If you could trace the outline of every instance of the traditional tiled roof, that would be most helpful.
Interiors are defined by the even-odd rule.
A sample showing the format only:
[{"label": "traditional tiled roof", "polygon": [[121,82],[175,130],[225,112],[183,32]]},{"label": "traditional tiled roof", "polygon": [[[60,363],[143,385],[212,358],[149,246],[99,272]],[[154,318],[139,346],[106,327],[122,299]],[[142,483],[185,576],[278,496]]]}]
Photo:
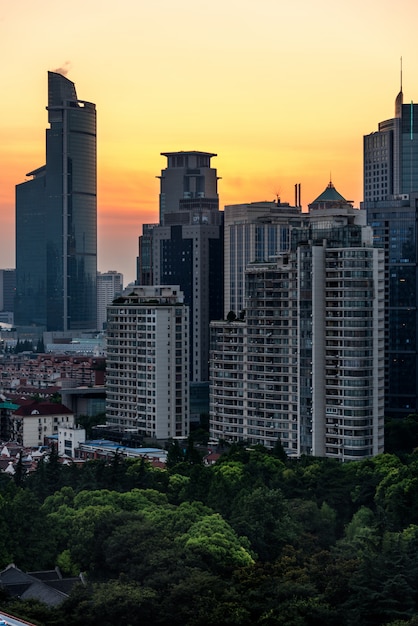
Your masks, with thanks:
[{"label": "traditional tiled roof", "polygon": [[57,606],[63,602],[68,596],[72,588],[76,583],[81,581],[81,578],[73,578],[63,579],[58,569],[53,571],[56,575],[51,577],[50,572],[40,572],[26,573],[22,571],[13,564],[9,564],[0,574],[0,586],[7,591],[10,595],[24,599],[35,599],[40,601],[49,606]]},{"label": "traditional tiled roof", "polygon": [[14,415],[19,416],[39,415],[46,416],[54,415],[71,414],[73,413],[69,408],[60,403],[45,402],[41,402],[33,401],[32,403],[27,405],[21,406],[18,410],[14,412]]},{"label": "traditional tiled roof", "polygon": [[336,190],[331,180],[326,188],[311,204],[312,205],[327,203],[333,204],[338,203],[345,203],[349,202]]}]

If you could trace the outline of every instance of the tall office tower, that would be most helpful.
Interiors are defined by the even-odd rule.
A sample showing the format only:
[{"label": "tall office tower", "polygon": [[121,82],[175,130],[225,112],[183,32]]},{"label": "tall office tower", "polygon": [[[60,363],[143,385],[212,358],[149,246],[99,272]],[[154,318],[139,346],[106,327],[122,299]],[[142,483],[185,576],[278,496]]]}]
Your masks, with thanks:
[{"label": "tall office tower", "polygon": [[46,164],[28,173],[30,180],[16,186],[16,303],[15,320],[17,325],[44,325],[47,330],[61,330],[96,329],[97,221],[96,184],[96,105],[78,99],[74,83],[58,73],[48,71],[48,121],[51,127],[46,130]]},{"label": "tall office tower", "polygon": [[111,270],[105,273],[97,272],[97,328],[102,331],[107,321],[107,307],[116,297],[121,295],[123,290],[123,275],[117,271]]},{"label": "tall office tower", "polygon": [[108,307],[107,346],[107,423],[123,427],[134,428],[145,437],[159,440],[188,435],[189,413],[189,388],[188,361],[189,357],[188,308],[184,303],[183,295],[178,286],[136,286],[127,290]]},{"label": "tall office tower", "polygon": [[143,224],[142,229],[142,234],[139,238],[138,243],[137,271],[136,284],[139,285],[153,285],[153,231],[159,224]]},{"label": "tall office tower", "polygon": [[283,252],[288,252],[290,248],[290,220],[299,218],[301,211],[300,207],[293,207],[278,200],[277,202],[258,202],[225,206],[224,213],[224,227],[225,305],[225,316],[230,310],[238,314],[244,309],[244,284],[245,270],[248,264],[253,261],[266,261]]},{"label": "tall office tower", "polygon": [[345,460],[371,457],[383,451],[384,401],[383,377],[384,367],[384,268],[382,251],[374,247],[371,228],[367,226],[365,212],[354,208],[330,185],[310,206],[309,213],[290,223],[290,249],[266,261],[258,260],[248,265],[245,274],[246,290],[245,319],[212,323],[210,406],[211,436],[234,441],[244,440],[272,448],[279,437],[288,455],[310,454]]},{"label": "tall office tower", "polygon": [[173,212],[177,213],[182,205],[187,211],[188,199],[194,202],[200,198],[205,199],[207,206],[211,198],[213,208],[218,208],[217,173],[216,169],[211,168],[211,158],[217,156],[216,154],[196,151],[165,152],[161,155],[167,157],[167,167],[161,171],[159,203],[160,211],[160,225],[172,223],[166,215]]},{"label": "tall office tower", "polygon": [[395,117],[379,123],[377,132],[364,136],[364,202],[386,200],[390,197],[418,191],[418,105],[413,103],[403,104],[402,86],[395,102]]},{"label": "tall office tower", "polygon": [[209,336],[209,322],[214,319],[219,319],[223,314],[223,213],[219,211],[216,169],[210,167],[210,158],[216,155],[210,153],[190,151],[192,152],[162,153],[168,160],[168,166],[161,174],[161,191],[160,195],[161,225],[153,229],[153,280],[159,284],[179,284],[184,294],[185,303],[190,306],[190,378],[192,383],[208,382]]},{"label": "tall office tower", "polygon": [[16,273],[15,269],[0,269],[0,311],[14,312],[14,305],[16,282]]},{"label": "tall office tower", "polygon": [[385,376],[385,393],[386,415],[390,417],[403,417],[418,412],[418,291],[417,229],[416,214],[418,204],[418,104],[403,104],[402,86],[395,102],[395,118],[379,123],[378,131],[364,137],[364,201],[361,206],[367,210],[368,222],[373,228],[376,244],[385,251],[385,302],[386,314],[385,351],[386,355]]}]

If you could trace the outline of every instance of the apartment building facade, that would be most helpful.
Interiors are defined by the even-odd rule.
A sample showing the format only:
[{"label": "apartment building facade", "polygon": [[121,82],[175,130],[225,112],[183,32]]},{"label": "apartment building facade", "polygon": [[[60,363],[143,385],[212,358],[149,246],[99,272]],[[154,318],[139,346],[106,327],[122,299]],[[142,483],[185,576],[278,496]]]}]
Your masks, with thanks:
[{"label": "apartment building facade", "polygon": [[107,423],[135,429],[146,438],[158,440],[189,435],[189,309],[184,303],[183,294],[178,286],[137,286],[127,290],[108,307],[107,348],[107,405],[106,409]]}]

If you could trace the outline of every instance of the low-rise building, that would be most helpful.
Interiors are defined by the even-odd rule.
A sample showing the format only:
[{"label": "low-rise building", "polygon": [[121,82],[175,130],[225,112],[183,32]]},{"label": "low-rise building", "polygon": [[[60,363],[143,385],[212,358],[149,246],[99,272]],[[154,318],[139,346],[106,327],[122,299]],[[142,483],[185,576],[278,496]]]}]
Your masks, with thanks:
[{"label": "low-rise building", "polygon": [[73,458],[76,456],[76,449],[78,449],[80,444],[85,442],[86,438],[86,433],[85,429],[77,427],[73,425],[62,424],[58,426],[58,454],[61,456],[65,456]]},{"label": "low-rise building", "polygon": [[45,438],[54,435],[58,435],[59,425],[63,426],[74,427],[75,420],[74,415],[71,410],[59,403],[34,401],[30,404],[21,406],[18,410],[14,412],[11,418],[12,428],[12,438],[25,447],[35,447],[44,445]]}]

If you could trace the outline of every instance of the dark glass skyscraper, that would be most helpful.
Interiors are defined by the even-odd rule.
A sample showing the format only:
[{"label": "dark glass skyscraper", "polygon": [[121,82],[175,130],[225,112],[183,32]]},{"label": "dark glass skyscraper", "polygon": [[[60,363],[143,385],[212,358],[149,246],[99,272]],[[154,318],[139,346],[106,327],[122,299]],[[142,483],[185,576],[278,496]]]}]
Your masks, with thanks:
[{"label": "dark glass skyscraper", "polygon": [[78,100],[74,83],[58,73],[48,72],[48,120],[50,127],[46,132],[46,165],[27,173],[32,179],[16,186],[16,300],[15,323],[19,325],[44,325],[48,330],[96,329],[97,222],[96,179],[96,106],[89,102]]},{"label": "dark glass skyscraper", "polygon": [[216,169],[211,166],[211,158],[217,154],[195,151],[161,153],[167,158],[167,167],[162,170],[160,178],[160,225],[153,229],[153,279],[155,284],[162,285],[178,284],[183,292],[185,302],[190,308],[190,379],[192,383],[206,383],[208,379],[209,339],[209,324],[211,320],[220,319],[223,314],[223,214],[219,209],[219,202],[217,184],[218,178]]},{"label": "dark glass skyscraper", "polygon": [[380,123],[377,131],[364,137],[364,198],[363,207],[367,209],[368,221],[374,230],[375,243],[385,250],[385,406],[387,417],[401,417],[418,412],[418,270],[417,247],[418,242],[417,221],[418,197],[418,105],[411,103],[404,106],[402,88],[395,101],[395,117]]}]

